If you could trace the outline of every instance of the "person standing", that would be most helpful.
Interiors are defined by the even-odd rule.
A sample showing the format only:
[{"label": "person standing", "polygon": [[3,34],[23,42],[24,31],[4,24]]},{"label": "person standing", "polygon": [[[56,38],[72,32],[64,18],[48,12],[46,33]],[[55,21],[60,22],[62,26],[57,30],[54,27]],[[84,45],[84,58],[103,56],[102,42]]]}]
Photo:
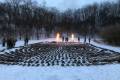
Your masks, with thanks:
[{"label": "person standing", "polygon": [[2,41],[2,46],[5,47],[6,41],[6,39],[4,37]]},{"label": "person standing", "polygon": [[29,41],[28,37],[26,37],[24,41],[24,45],[27,46]]},{"label": "person standing", "polygon": [[62,42],[64,42],[64,38],[65,39],[63,35],[62,40]]},{"label": "person standing", "polygon": [[78,37],[78,42],[80,42],[80,37]]},{"label": "person standing", "polygon": [[14,39],[13,42],[13,47],[15,47],[17,40],[18,39]]},{"label": "person standing", "polygon": [[68,42],[69,40],[68,36],[67,38],[66,36],[65,41]]}]

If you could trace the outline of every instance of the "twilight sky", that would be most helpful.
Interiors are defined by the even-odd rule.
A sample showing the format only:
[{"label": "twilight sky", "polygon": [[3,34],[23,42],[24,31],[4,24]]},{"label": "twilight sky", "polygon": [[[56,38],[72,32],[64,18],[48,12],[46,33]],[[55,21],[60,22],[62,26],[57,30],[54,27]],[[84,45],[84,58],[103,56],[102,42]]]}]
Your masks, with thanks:
[{"label": "twilight sky", "polygon": [[86,5],[96,3],[101,3],[105,1],[116,1],[114,0],[37,0],[39,3],[43,3],[45,1],[46,2],[46,6],[51,7],[55,7],[61,10],[66,10],[64,9],[70,8],[74,9],[75,8],[79,8]]},{"label": "twilight sky", "polygon": [[[75,8],[80,8],[86,5],[96,3],[101,3],[105,1],[116,1],[114,0],[33,0],[36,1],[40,4],[43,4],[41,3],[46,2],[46,6],[49,7],[55,7],[60,10],[66,10],[68,8],[74,9]],[[0,1],[4,1],[5,0],[0,0]]]}]

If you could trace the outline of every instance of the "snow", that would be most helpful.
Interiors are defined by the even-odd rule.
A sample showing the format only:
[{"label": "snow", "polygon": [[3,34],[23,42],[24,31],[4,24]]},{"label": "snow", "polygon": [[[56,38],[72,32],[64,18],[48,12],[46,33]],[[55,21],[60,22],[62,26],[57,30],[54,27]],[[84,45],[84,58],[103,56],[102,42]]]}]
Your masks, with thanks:
[{"label": "snow", "polygon": [[[107,49],[112,50],[116,52],[120,52],[120,47],[117,47],[105,44],[101,43],[98,43],[93,40],[92,39],[91,44],[96,46],[99,47]],[[31,40],[30,39],[29,44],[32,44],[42,42],[46,43],[49,42],[56,41],[56,39],[54,38],[46,38],[48,39],[35,40]],[[17,47],[24,46],[24,41],[17,41],[15,47]],[[71,41],[75,42],[79,42],[77,40],[77,38],[75,38],[74,41],[70,39],[69,41],[71,42]],[[4,47],[3,48],[1,44],[0,47],[0,51],[7,48]],[[83,37],[80,41],[82,44],[84,41]],[[7,52],[16,50],[14,49],[10,50],[7,50]],[[61,38],[60,41],[61,42],[62,42]],[[87,40],[87,42],[88,42],[88,41]]]},{"label": "snow", "polygon": [[120,78],[120,65],[118,64],[112,64],[112,65],[96,66],[91,66],[87,67],[87,66],[82,67],[84,66],[78,67],[61,67],[57,66],[51,67],[30,67],[14,66],[0,65],[0,80],[119,80]]},{"label": "snow", "polygon": [[[26,67],[14,65],[10,66],[6,65],[0,65],[0,80],[119,80],[120,78],[120,64],[110,64],[112,65],[94,66],[88,66],[72,67],[62,67],[58,66],[50,67]],[[95,46],[104,48],[119,52],[120,52],[120,47],[115,47],[104,44],[100,44],[93,41],[92,40],[91,44],[95,45]],[[29,44],[32,44],[40,42],[50,42],[55,41],[55,38],[47,38],[49,39],[37,40],[31,40],[30,39]],[[16,43],[16,47],[22,46],[24,45],[24,41],[19,41]],[[2,47],[0,44],[0,50],[5,49],[5,47]],[[13,51],[17,48],[14,48],[10,50],[5,50],[8,51]],[[77,38],[76,40],[73,42],[77,42]],[[83,42],[83,39],[81,39],[81,42]]]},{"label": "snow", "polygon": [[0,45],[0,50],[7,49],[4,47],[2,47],[1,43]]},{"label": "snow", "polygon": [[[50,42],[55,41],[55,38],[47,38],[47,39],[35,40],[29,40],[29,43],[27,44],[32,44],[42,42]],[[17,41],[15,47],[24,46],[24,41]]]},{"label": "snow", "polygon": [[[9,49],[6,49],[6,47],[2,47],[2,44],[0,44],[0,51],[5,50],[4,52],[16,51],[14,50],[16,49],[20,49],[17,47],[24,46],[24,41],[20,40],[21,41],[17,41],[15,47],[16,48],[11,49],[7,50]],[[29,40],[29,43],[27,44],[33,44],[41,42],[46,42],[44,43],[55,41],[55,38],[49,38],[47,39],[35,40]],[[3,54],[1,51],[0,54]]]},{"label": "snow", "polygon": [[104,44],[100,43],[102,44],[92,41],[91,44],[95,45],[95,46],[107,49],[117,52],[120,52],[120,47],[111,46],[111,45]]}]

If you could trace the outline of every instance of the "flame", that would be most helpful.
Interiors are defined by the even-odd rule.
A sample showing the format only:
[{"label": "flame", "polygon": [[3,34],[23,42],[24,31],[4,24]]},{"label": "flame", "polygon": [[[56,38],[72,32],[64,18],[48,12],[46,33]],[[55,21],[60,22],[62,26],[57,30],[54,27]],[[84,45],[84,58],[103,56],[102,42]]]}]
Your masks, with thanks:
[{"label": "flame", "polygon": [[56,41],[59,42],[60,40],[60,34],[58,32],[56,36]]}]

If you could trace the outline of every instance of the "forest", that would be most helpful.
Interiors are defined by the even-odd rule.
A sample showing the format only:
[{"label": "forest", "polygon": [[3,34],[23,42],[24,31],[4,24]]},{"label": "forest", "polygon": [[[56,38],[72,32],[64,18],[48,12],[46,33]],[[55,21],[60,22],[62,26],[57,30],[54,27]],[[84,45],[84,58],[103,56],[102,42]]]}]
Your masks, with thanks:
[{"label": "forest", "polygon": [[30,39],[34,39],[32,38],[39,39],[40,39],[41,35],[40,37],[41,34],[45,34],[46,37],[49,37],[51,33],[58,33],[56,32],[65,33],[63,32],[70,33],[76,33],[79,35],[84,37],[85,39],[88,38],[90,39],[98,37],[102,38],[104,41],[113,45],[120,45],[120,0],[116,1],[118,2],[113,2],[95,3],[91,5],[88,5],[78,9],[68,9],[64,11],[61,11],[53,7],[53,8],[48,7],[40,5],[35,2],[31,0],[5,0],[4,2],[0,2],[0,39],[3,40],[14,39],[12,40],[20,39],[20,40],[25,38],[27,37]]}]

